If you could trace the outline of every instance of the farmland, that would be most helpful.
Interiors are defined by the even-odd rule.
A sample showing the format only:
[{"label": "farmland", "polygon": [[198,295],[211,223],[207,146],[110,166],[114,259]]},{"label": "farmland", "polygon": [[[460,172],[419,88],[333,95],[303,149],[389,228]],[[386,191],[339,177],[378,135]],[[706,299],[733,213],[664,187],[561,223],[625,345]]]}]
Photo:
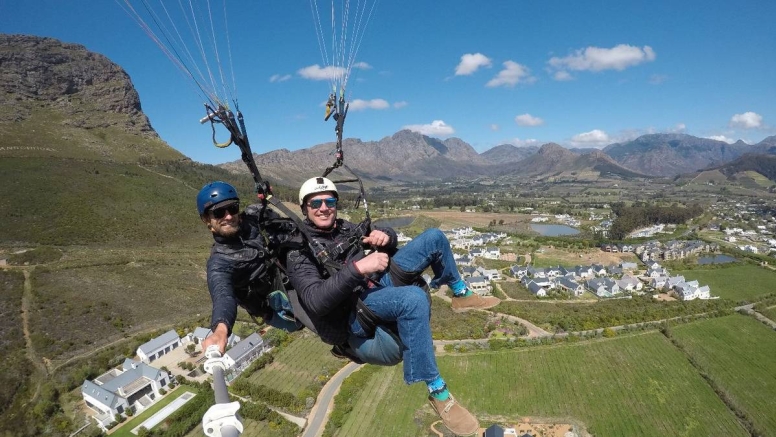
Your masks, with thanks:
[{"label": "farmland", "polygon": [[702,321],[673,328],[673,335],[701,370],[705,372],[727,395],[736,409],[743,411],[756,428],[762,431],[762,435],[776,435],[776,363],[773,359],[776,355],[776,333],[750,317],[737,315]]},{"label": "farmland", "polygon": [[712,295],[717,296],[737,302],[753,300],[760,296],[776,291],[776,272],[750,264],[743,264],[724,268],[702,269],[696,269],[680,271],[673,271],[671,275],[682,275],[688,280],[698,280],[700,285],[709,285]]},{"label": "farmland", "polygon": [[[590,433],[601,436],[746,436],[746,432],[732,413],[698,374],[683,354],[659,333],[653,332],[558,347],[545,347],[457,356],[439,357],[440,371],[457,397],[480,417],[484,426],[494,422],[510,424],[525,416],[568,419],[584,424]],[[425,386],[418,384],[407,387],[403,382],[401,367],[378,369],[356,402],[352,411],[337,435],[362,435],[365,429],[373,435],[425,436],[434,417],[426,402]]]},{"label": "farmland", "polygon": [[272,364],[250,376],[249,381],[254,384],[262,385],[300,397],[310,396],[315,397],[324,383],[347,362],[330,355],[331,346],[325,344],[318,338],[310,335],[296,339],[279,352]]}]

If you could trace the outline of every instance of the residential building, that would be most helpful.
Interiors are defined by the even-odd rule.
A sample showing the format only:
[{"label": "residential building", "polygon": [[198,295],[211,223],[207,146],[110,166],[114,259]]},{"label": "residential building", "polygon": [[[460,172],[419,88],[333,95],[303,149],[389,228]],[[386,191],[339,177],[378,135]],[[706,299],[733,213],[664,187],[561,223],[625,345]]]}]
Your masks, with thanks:
[{"label": "residential building", "polygon": [[131,408],[136,412],[142,411],[159,399],[161,389],[169,385],[170,377],[168,373],[142,362],[126,359],[121,368],[112,369],[91,381],[85,380],[82,386],[81,393],[87,407],[95,413],[93,417],[99,426],[106,431],[109,424],[114,421],[115,416],[126,414],[127,409]]},{"label": "residential building", "polygon": [[237,376],[265,351],[267,347],[261,336],[257,333],[253,333],[225,352],[224,359],[230,374],[230,380]]},{"label": "residential building", "polygon": [[137,354],[141,361],[148,364],[181,345],[181,340],[173,329],[141,345],[137,350]]}]

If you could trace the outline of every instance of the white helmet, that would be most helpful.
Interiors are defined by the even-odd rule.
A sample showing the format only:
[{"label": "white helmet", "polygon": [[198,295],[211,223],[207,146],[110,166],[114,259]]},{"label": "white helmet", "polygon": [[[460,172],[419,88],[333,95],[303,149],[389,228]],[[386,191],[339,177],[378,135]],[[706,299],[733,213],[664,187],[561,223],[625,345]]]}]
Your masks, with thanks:
[{"label": "white helmet", "polygon": [[326,177],[314,177],[304,182],[299,191],[299,202],[300,206],[304,206],[305,198],[310,195],[325,192],[330,192],[334,193],[334,196],[338,198],[338,191],[334,183]]}]

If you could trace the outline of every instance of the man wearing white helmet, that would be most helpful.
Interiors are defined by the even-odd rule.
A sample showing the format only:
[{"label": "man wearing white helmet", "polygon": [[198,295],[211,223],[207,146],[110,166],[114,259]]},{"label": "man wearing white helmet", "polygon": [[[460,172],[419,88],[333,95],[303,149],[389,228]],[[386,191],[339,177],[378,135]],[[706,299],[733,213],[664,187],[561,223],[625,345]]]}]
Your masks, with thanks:
[{"label": "man wearing white helmet", "polygon": [[[453,434],[468,435],[478,431],[478,420],[454,399],[439,373],[435,358],[430,325],[430,299],[425,290],[416,285],[423,271],[430,267],[434,274],[431,284],[434,288],[447,283],[454,291],[453,310],[460,311],[476,308],[489,308],[499,303],[498,298],[483,298],[468,290],[456,268],[448,240],[439,229],[429,229],[397,252],[397,235],[391,228],[377,228],[365,231],[358,225],[337,218],[338,192],[333,181],[319,176],[304,182],[299,193],[299,202],[305,217],[304,223],[311,238],[311,251],[291,251],[287,258],[287,272],[302,307],[322,340],[347,352],[343,354],[365,362],[389,365],[404,361],[404,379],[407,384],[424,382],[428,385],[430,403]],[[398,350],[391,338],[391,332],[399,333]],[[363,245],[376,249],[366,256]],[[394,348],[399,355],[396,360],[390,356]],[[378,328],[372,329],[369,322],[376,320]]]}]

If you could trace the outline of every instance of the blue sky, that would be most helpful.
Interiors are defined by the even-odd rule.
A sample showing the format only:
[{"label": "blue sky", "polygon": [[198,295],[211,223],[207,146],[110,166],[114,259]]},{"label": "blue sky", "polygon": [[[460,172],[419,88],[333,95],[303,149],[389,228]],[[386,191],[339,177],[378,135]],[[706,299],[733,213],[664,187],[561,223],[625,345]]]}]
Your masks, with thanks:
[{"label": "blue sky", "polygon": [[[682,132],[697,136],[755,143],[776,132],[776,2],[763,0],[738,2],[711,0],[633,2],[611,1],[444,1],[378,0],[354,60],[345,96],[351,103],[344,136],[376,141],[407,127],[438,138],[459,137],[481,152],[500,144],[532,145],[555,142],[568,147],[600,147],[653,132]],[[228,29],[221,20],[213,25],[222,48],[227,34],[231,52],[231,71],[226,50],[220,52],[221,64],[245,115],[253,149],[258,154],[280,148],[293,150],[335,140],[334,123],[323,121],[325,103],[332,86],[319,78],[326,73],[310,0],[250,1],[230,0],[227,5]],[[0,0],[0,32],[51,36],[105,55],[128,71],[154,128],[166,142],[198,162],[219,163],[239,159],[237,148],[219,149],[212,147],[210,127],[197,122],[204,115],[203,98],[190,78],[184,76],[121,6],[125,1],[97,0]],[[316,0],[327,54],[331,64],[332,42],[330,0]],[[223,8],[222,0],[210,0],[215,18]],[[354,35],[356,13],[350,14],[348,37]],[[354,38],[345,38],[345,48],[355,47]],[[142,0],[131,0],[132,4],[142,9]],[[146,0],[157,9],[160,0]],[[358,3],[353,0],[350,11],[357,11]],[[338,30],[342,15],[335,12]],[[167,2],[171,10],[179,1]],[[375,1],[362,0],[369,8]]]}]

